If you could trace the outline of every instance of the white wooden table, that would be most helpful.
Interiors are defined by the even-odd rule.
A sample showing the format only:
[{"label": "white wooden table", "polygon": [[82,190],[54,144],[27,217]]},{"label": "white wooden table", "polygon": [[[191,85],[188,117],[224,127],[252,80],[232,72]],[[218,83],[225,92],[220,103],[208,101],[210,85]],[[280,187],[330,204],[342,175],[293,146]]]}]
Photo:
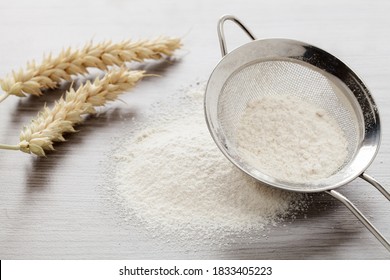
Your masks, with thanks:
[{"label": "white wooden table", "polygon": [[[182,36],[185,51],[180,60],[168,67],[153,69],[164,78],[145,81],[134,92],[123,97],[128,105],[118,102],[110,106],[118,108],[117,114],[106,114],[98,118],[91,118],[79,127],[80,132],[69,137],[67,142],[56,146],[57,150],[46,158],[39,158],[16,151],[0,151],[0,259],[266,259],[389,259],[390,255],[345,207],[327,196],[315,195],[313,205],[288,226],[273,228],[267,238],[239,239],[222,246],[200,246],[196,251],[173,243],[159,244],[158,240],[139,234],[131,225],[122,221],[100,187],[101,162],[110,148],[109,143],[119,127],[121,118],[141,111],[170,93],[199,79],[205,81],[220,58],[216,29],[217,20],[222,14],[231,13],[242,19],[259,38],[274,37],[292,38],[316,45],[339,57],[360,75],[371,90],[380,110],[383,130],[382,146],[376,159],[368,171],[390,189],[390,50],[390,2],[385,0],[371,1],[342,1],[338,0],[318,1],[251,1],[247,0],[233,1],[178,0],[160,1],[119,0],[109,1],[48,1],[1,1],[0,6],[0,77],[24,65],[26,61],[35,58],[39,60],[44,52],[51,50],[57,53],[64,46],[80,46],[92,37],[96,42],[105,39],[120,40],[128,38],[151,38],[159,35]],[[10,97],[0,105],[0,143],[17,144],[20,128],[32,118],[45,102],[50,105],[62,92],[58,92],[41,98],[23,98]],[[355,202],[388,239],[390,237],[390,203],[368,184],[359,179],[339,190]],[[228,48],[231,49],[247,41],[247,37],[234,26],[227,23]]]}]

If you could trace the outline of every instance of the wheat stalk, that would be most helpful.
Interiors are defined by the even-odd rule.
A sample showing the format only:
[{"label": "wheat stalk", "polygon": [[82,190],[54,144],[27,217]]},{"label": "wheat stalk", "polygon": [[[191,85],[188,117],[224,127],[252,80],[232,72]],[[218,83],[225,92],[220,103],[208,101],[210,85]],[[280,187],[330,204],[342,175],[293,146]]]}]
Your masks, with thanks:
[{"label": "wheat stalk", "polygon": [[10,95],[22,97],[26,94],[30,94],[38,96],[42,94],[42,90],[56,88],[61,81],[71,81],[71,75],[87,74],[89,67],[97,68],[103,70],[107,70],[107,66],[120,66],[127,62],[134,61],[142,62],[147,59],[159,59],[164,56],[171,56],[176,49],[180,48],[181,44],[180,39],[176,38],[158,38],[154,40],[144,40],[133,42],[128,40],[118,43],[113,43],[110,41],[103,42],[95,45],[91,42],[87,43],[81,50],[74,50],[70,48],[63,50],[56,58],[50,54],[43,59],[42,63],[38,65],[33,61],[28,63],[25,70],[21,69],[17,72],[14,71],[3,79],[0,80],[0,85],[5,94],[0,97],[0,102]]},{"label": "wheat stalk", "polygon": [[95,107],[103,106],[109,101],[115,100],[119,94],[135,86],[136,83],[145,76],[144,71],[129,71],[124,68],[118,69],[111,69],[102,79],[96,78],[93,83],[89,81],[76,90],[72,89],[67,91],[65,97],[56,102],[53,108],[49,108],[45,106],[43,110],[39,112],[36,118],[32,120],[30,124],[24,127],[20,135],[20,143],[17,145],[0,145],[0,148],[15,150],[20,150],[27,153],[32,153],[41,156],[45,156],[45,151],[53,150],[53,143],[65,141],[63,134],[76,132],[74,126],[83,121],[83,115],[96,113]]}]

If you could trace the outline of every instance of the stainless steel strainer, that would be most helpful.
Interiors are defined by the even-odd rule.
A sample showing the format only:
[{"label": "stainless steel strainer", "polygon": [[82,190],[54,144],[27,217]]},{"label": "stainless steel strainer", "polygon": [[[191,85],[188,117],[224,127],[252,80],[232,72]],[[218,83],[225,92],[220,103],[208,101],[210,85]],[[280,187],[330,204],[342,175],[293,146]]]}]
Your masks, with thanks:
[{"label": "stainless steel strainer", "polygon": [[[344,185],[359,177],[376,187],[390,201],[390,193],[373,178],[364,172],[376,156],[380,142],[380,121],[377,107],[369,91],[362,81],[353,71],[337,58],[321,49],[305,43],[289,39],[268,39],[256,40],[254,35],[234,16],[226,15],[219,20],[218,27],[218,34],[223,58],[212,72],[207,85],[205,96],[205,116],[211,134],[218,147],[231,162],[243,171],[257,180],[270,186],[286,190],[300,192],[320,192],[324,191],[340,201],[361,221],[390,252],[390,244],[384,237],[369,221],[349,200],[333,189]],[[281,180],[268,175],[263,171],[253,166],[247,156],[238,150],[237,139],[237,127],[248,102],[265,96],[287,94],[294,95],[300,99],[316,105],[328,111],[342,129],[348,141],[348,155],[346,161],[333,175],[306,183],[296,183]],[[253,40],[227,53],[223,24],[228,20],[233,21]]]}]

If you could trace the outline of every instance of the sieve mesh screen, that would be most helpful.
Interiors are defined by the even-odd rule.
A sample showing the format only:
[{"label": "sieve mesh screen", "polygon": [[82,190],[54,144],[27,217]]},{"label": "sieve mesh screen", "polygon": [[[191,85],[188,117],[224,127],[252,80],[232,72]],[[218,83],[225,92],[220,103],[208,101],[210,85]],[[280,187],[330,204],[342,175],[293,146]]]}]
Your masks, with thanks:
[{"label": "sieve mesh screen", "polygon": [[348,154],[345,162],[336,172],[348,165],[353,159],[355,154],[364,135],[364,131],[362,117],[362,113],[359,105],[353,97],[353,93],[340,81],[301,61],[285,60],[271,60],[266,61],[257,61],[243,66],[234,72],[226,81],[222,89],[218,98],[218,118],[221,132],[226,140],[226,144],[227,148],[231,154],[245,160],[245,155],[241,155],[237,147],[237,130],[241,117],[244,112],[248,102],[266,96],[274,96],[293,95],[299,99],[313,104],[326,110],[336,120],[343,131],[348,142]]}]

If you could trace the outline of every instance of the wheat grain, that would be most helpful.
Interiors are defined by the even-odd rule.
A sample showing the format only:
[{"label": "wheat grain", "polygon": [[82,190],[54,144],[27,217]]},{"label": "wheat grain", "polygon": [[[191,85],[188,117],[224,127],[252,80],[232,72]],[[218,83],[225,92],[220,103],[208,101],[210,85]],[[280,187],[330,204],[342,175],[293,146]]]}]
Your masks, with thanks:
[{"label": "wheat grain", "polygon": [[32,153],[41,156],[45,156],[45,151],[53,150],[53,143],[58,142],[65,141],[64,136],[65,133],[71,133],[75,132],[74,126],[83,121],[83,115],[95,113],[95,107],[102,106],[108,102],[116,99],[119,94],[135,86],[136,83],[145,76],[144,71],[130,71],[123,68],[119,69],[112,69],[101,79],[97,78],[93,83],[89,81],[75,91],[73,88],[67,91],[65,97],[56,102],[53,108],[44,107],[42,111],[38,113],[37,117],[31,121],[29,125],[24,127],[20,135],[20,144],[12,146],[7,149],[18,149],[27,153]]},{"label": "wheat grain", "polygon": [[56,58],[50,54],[43,59],[42,63],[38,65],[33,61],[28,63],[25,70],[14,71],[3,79],[0,80],[0,85],[5,94],[0,97],[0,102],[10,95],[22,97],[26,94],[36,95],[37,96],[42,95],[42,90],[56,88],[61,81],[70,81],[72,75],[87,74],[90,67],[106,70],[108,66],[121,66],[127,62],[134,61],[142,62],[147,59],[159,59],[165,56],[171,56],[176,49],[180,48],[181,44],[180,39],[176,38],[158,38],[154,40],[144,40],[133,42],[128,40],[117,43],[113,43],[110,41],[103,42],[95,45],[91,42],[87,43],[81,50],[64,49]]}]

